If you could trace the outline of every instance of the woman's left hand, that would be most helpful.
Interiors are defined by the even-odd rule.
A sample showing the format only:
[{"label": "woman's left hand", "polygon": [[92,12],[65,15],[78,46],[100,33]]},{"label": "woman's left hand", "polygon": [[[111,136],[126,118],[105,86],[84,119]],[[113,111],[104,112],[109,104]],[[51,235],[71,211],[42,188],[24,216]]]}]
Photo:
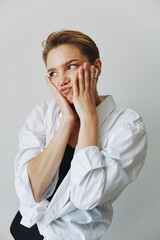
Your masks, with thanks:
[{"label": "woman's left hand", "polygon": [[95,113],[96,116],[96,102],[95,98],[96,94],[96,83],[95,74],[96,70],[94,66],[92,66],[90,67],[87,63],[83,63],[85,64],[79,68],[78,78],[73,81],[73,103],[75,107],[77,113],[81,121],[92,118]]}]

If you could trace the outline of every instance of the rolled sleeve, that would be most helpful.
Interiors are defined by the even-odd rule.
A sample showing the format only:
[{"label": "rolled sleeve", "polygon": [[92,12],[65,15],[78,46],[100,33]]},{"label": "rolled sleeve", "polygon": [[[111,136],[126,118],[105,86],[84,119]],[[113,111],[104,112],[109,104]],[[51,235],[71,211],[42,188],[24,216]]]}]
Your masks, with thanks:
[{"label": "rolled sleeve", "polygon": [[[39,154],[44,151],[45,147],[45,128],[41,111],[39,107],[36,107],[31,113],[28,117],[23,126],[20,132],[19,137],[19,149],[17,155],[15,159],[15,184],[16,192],[20,202],[20,211],[22,215],[22,219],[21,223],[27,227],[33,226],[41,217],[44,213],[49,202],[43,197],[41,201],[38,203],[35,202],[33,195],[27,170],[27,166],[28,162]],[[52,185],[47,191],[47,193],[53,189]]]},{"label": "rolled sleeve", "polygon": [[82,149],[76,153],[72,161],[71,168],[71,200],[76,207],[80,209],[86,209],[86,210],[94,208],[97,205],[103,191],[104,185],[105,176],[104,167],[104,160],[102,157],[98,147],[94,146],[92,146]]},{"label": "rolled sleeve", "polygon": [[119,125],[110,135],[107,135],[107,140],[105,139],[106,144],[101,150],[97,147],[89,147],[81,150],[74,156],[71,167],[71,199],[73,203],[77,208],[86,209],[91,209],[95,207],[103,204],[109,201],[112,201],[119,196],[119,195],[127,185],[135,179],[143,165],[146,156],[147,142],[147,138],[143,121],[141,118],[138,118],[133,115],[128,119],[126,123]]},{"label": "rolled sleeve", "polygon": [[71,173],[72,183],[73,181],[76,186],[80,185],[87,174],[95,169],[98,169],[103,168],[104,164],[104,162],[102,158],[101,159],[101,154],[98,147],[94,146],[92,147],[88,147],[84,149],[82,149],[75,154],[74,159],[72,162],[71,167]]},{"label": "rolled sleeve", "polygon": [[28,177],[27,168],[25,167],[18,179],[17,177],[16,184],[17,194],[20,200],[20,210],[22,217],[21,224],[25,226],[30,228],[31,227],[36,223],[38,222],[41,217],[45,214],[46,209],[48,206],[48,201],[44,198],[38,203],[36,203],[33,197],[32,192],[30,185],[29,179]]}]

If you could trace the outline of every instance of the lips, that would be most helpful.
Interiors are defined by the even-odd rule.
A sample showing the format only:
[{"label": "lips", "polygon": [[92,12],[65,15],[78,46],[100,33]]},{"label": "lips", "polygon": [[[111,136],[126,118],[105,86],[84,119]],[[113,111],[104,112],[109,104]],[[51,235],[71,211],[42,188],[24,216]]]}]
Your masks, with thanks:
[{"label": "lips", "polygon": [[71,89],[70,87],[65,87],[61,89],[60,88],[60,93],[63,95],[67,94]]}]

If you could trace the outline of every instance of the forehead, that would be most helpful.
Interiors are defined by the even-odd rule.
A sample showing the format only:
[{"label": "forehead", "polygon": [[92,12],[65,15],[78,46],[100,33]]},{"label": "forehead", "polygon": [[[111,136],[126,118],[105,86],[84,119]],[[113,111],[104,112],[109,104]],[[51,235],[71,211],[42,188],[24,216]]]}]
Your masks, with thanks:
[{"label": "forehead", "polygon": [[76,46],[72,44],[64,44],[52,49],[48,54],[47,59],[47,67],[51,67],[56,66],[54,67],[61,65],[70,60],[75,59],[83,62],[84,61],[88,61],[87,57],[83,54],[81,53],[80,49]]}]

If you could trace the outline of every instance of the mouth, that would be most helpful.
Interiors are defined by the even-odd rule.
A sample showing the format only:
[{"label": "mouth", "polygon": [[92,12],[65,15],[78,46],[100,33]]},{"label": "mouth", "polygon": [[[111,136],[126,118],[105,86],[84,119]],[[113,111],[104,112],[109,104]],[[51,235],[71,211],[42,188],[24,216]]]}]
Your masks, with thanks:
[{"label": "mouth", "polygon": [[64,95],[66,95],[69,91],[70,93],[71,88],[69,87],[64,87],[66,88],[62,88],[60,91],[61,94]]}]

